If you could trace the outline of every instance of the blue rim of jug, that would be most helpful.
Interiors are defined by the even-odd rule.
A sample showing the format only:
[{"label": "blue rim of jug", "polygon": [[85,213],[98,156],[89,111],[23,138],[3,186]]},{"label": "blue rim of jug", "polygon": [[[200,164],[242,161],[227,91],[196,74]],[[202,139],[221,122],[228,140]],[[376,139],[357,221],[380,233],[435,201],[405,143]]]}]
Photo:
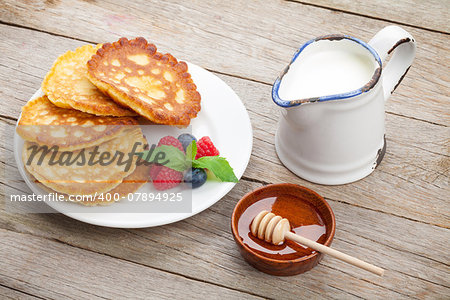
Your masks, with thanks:
[{"label": "blue rim of jug", "polygon": [[[361,40],[351,36],[339,34],[332,34],[323,36],[310,40],[301,46],[295,53],[292,59],[285,69],[281,73],[274,82],[272,90],[272,100],[278,105],[282,107],[291,107],[306,103],[320,102],[334,100],[344,99],[356,96],[371,90],[380,79],[382,67],[382,62],[377,52],[368,44]],[[293,100],[284,100],[279,97],[279,89],[281,81],[289,69],[291,64],[295,61],[301,52],[309,45],[315,42],[323,40],[335,41],[339,41],[343,39],[347,39],[355,42],[361,45],[371,53],[378,63],[379,67],[375,70],[373,75],[367,84],[360,88],[349,92],[338,94],[325,96]]]}]

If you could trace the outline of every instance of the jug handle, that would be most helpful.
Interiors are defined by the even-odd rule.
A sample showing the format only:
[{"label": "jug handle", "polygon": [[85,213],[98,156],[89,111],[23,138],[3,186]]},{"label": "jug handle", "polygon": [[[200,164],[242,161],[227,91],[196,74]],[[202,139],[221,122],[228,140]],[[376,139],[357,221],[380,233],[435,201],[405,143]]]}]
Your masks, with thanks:
[{"label": "jug handle", "polygon": [[376,50],[383,63],[389,54],[393,53],[391,59],[383,69],[382,81],[384,92],[384,98],[386,101],[400,83],[408,71],[414,59],[416,50],[416,44],[414,39],[411,34],[399,27],[394,25],[385,27],[381,30],[367,43]]}]

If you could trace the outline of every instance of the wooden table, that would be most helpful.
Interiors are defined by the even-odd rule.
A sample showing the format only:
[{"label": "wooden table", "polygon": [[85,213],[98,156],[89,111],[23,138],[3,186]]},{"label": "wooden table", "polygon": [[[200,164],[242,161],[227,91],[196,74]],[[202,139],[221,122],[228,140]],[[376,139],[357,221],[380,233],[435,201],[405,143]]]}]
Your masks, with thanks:
[{"label": "wooden table", "polygon": [[[2,144],[2,168],[18,175],[14,162],[5,158],[12,153],[12,142],[9,138],[22,106],[36,90],[57,56],[84,44],[113,41],[121,37],[143,36],[154,42],[160,50],[202,66],[216,74],[232,87],[242,99],[250,115],[254,132],[254,147],[249,165],[243,177],[233,190],[214,206],[191,218],[174,224],[153,228],[135,230],[104,228],[81,223],[59,214],[13,214],[2,209],[0,220],[0,298],[211,298],[385,298],[450,298],[450,273],[449,128],[450,2],[441,0],[425,1],[404,0],[352,1],[301,0],[279,1],[181,1],[56,0],[36,1],[0,0],[0,122],[5,137]],[[270,97],[271,84],[299,45],[313,37],[329,33],[347,33],[367,41],[379,30],[388,24],[399,24],[416,38],[418,46],[416,59],[409,73],[386,104],[387,152],[382,163],[372,175],[355,183],[339,186],[321,186],[300,179],[287,170],[277,158],[274,147],[274,138],[279,112]],[[237,200],[245,193],[264,184],[282,182],[297,183],[313,189],[324,196],[335,212],[338,225],[333,247],[386,268],[385,276],[381,278],[328,257],[312,270],[302,275],[291,277],[273,277],[255,270],[241,258],[230,233],[230,215]],[[4,188],[9,180],[2,175],[1,183]],[[16,189],[30,191],[24,183]]]}]

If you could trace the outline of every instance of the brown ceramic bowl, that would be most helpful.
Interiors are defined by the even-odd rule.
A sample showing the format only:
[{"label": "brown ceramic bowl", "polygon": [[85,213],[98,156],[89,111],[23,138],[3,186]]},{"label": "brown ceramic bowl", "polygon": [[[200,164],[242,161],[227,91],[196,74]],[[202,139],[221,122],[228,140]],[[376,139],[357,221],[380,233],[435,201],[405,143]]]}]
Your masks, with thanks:
[{"label": "brown ceramic bowl", "polygon": [[324,223],[326,229],[324,245],[330,246],[335,233],[335,218],[332,209],[322,196],[311,190],[302,186],[294,184],[285,183],[283,184],[274,184],[264,186],[246,194],[236,205],[233,211],[231,225],[233,236],[241,254],[245,260],[253,266],[261,271],[272,275],[285,276],[300,274],[309,270],[316,266],[322,258],[323,254],[315,252],[309,255],[294,259],[288,260],[282,260],[270,258],[256,252],[244,243],[238,232],[238,222],[242,214],[249,206],[262,199],[277,196],[282,194],[292,196],[299,201],[306,201],[316,208]]}]

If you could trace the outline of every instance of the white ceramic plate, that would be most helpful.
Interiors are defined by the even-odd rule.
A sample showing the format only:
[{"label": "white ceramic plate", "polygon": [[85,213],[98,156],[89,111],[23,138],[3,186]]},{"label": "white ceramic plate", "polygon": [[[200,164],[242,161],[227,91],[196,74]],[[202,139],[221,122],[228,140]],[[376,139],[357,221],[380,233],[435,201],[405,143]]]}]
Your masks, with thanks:
[{"label": "white ceramic plate", "polygon": [[[188,63],[190,73],[202,97],[201,110],[197,117],[191,121],[192,133],[198,138],[209,135],[223,157],[226,157],[238,178],[242,176],[247,166],[252,150],[252,129],[248,114],[242,102],[233,90],[222,80],[210,72],[194,64]],[[125,213],[121,211],[128,211],[126,205],[136,205],[137,202],[121,201],[108,206],[92,207],[86,207],[72,203],[62,202],[46,202],[55,210],[75,219],[92,224],[111,227],[126,228],[137,228],[157,226],[175,222],[192,216],[206,209],[218,201],[234,187],[235,183],[227,183],[207,181],[202,187],[192,190],[192,213]],[[23,163],[20,157],[24,143],[23,139],[15,133],[14,143],[15,157],[19,171],[29,187],[36,194],[46,194],[41,188],[29,179],[25,171]],[[165,132],[161,135],[172,135],[177,136],[181,129],[165,127]],[[152,189],[149,183],[136,192],[142,193]],[[43,95],[39,89],[30,100]],[[77,212],[73,212],[73,205],[77,205]]]}]

